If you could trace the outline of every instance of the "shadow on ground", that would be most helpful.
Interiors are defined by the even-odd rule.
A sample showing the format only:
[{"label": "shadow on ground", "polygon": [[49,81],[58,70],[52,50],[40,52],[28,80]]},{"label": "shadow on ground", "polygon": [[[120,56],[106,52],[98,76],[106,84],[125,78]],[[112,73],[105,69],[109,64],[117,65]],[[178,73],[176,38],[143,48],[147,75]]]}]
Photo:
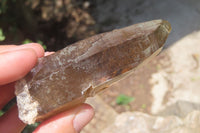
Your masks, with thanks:
[{"label": "shadow on ground", "polygon": [[177,1],[169,0],[162,1],[154,0],[101,0],[97,0],[95,6],[96,4],[96,8],[93,9],[93,16],[97,22],[98,26],[99,26],[100,32],[107,31],[113,29],[127,26],[132,24],[151,20],[156,19],[163,19],[167,20],[171,23],[172,27],[172,31],[170,35],[166,44],[166,47],[168,47],[181,38],[191,33],[200,29],[200,1],[198,0],[175,0]]}]

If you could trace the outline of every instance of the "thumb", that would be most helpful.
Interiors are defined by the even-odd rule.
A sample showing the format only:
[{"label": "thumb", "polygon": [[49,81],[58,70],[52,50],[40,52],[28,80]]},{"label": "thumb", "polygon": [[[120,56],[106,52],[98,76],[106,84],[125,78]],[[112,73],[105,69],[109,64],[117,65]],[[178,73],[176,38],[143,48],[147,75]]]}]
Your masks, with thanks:
[{"label": "thumb", "polygon": [[40,124],[40,126],[36,128],[36,130],[32,133],[79,133],[82,128],[92,119],[94,115],[94,111],[92,107],[90,105],[86,104],[82,104],[72,109],[57,115],[47,120]]}]

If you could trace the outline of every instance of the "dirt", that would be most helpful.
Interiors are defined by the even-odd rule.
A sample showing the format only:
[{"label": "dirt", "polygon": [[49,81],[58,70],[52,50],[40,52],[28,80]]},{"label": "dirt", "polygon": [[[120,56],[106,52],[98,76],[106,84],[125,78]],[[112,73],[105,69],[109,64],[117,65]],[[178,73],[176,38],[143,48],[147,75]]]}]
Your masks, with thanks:
[{"label": "dirt", "polygon": [[[4,41],[0,42],[0,44],[22,44],[24,40],[28,39],[34,42],[38,42],[39,39],[43,44],[47,46],[47,51],[56,51],[63,48],[72,43],[90,36],[94,35],[96,32],[94,27],[95,21],[90,14],[90,10],[92,3],[88,1],[82,0],[78,1],[66,0],[48,1],[50,0],[28,0],[30,1],[22,0],[17,1],[19,2],[13,1],[7,1],[4,3],[0,3],[0,26],[3,30],[6,37]],[[3,9],[6,11],[1,11]]]}]

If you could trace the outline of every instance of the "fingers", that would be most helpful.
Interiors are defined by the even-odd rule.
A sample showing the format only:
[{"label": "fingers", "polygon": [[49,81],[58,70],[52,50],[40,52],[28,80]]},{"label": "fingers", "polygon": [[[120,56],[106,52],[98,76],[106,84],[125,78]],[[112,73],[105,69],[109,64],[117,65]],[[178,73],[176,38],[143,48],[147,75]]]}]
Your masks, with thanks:
[{"label": "fingers", "polygon": [[[25,76],[35,65],[37,61],[38,57],[40,57],[44,56],[44,49],[39,44],[31,43],[32,44],[20,45],[22,46],[10,45],[6,45],[0,46],[0,109],[9,101],[14,97],[14,82],[12,81],[15,81]],[[25,124],[19,120],[18,115],[17,109],[16,105],[12,108],[1,117],[0,118],[0,133],[20,133],[23,129],[25,126]],[[8,85],[3,85],[6,84]]]},{"label": "fingers", "polygon": [[13,107],[1,117],[0,118],[0,133],[22,133],[20,132],[24,129],[25,125],[20,119],[19,121],[17,109],[16,105]]},{"label": "fingers", "polygon": [[44,55],[44,51],[42,47],[38,44],[33,43],[29,44],[18,46],[0,46],[0,85],[6,84],[17,80],[21,78],[27,74],[35,65],[38,57],[42,57]]},{"label": "fingers", "polygon": [[24,49],[28,48],[33,49],[36,53],[38,57],[40,57],[44,56],[44,51],[43,47],[39,44],[35,43],[28,43],[30,44],[18,45],[4,45],[0,46],[0,53],[12,51]]},{"label": "fingers", "polygon": [[9,84],[1,86],[0,87],[0,109],[2,109],[13,97],[14,99],[15,94],[14,96],[14,92],[15,86],[14,88],[14,83],[9,83]]},{"label": "fingers", "polygon": [[17,47],[17,45],[0,45],[0,52],[3,51],[5,51],[12,48]]},{"label": "fingers", "polygon": [[11,52],[5,52],[0,54],[0,63],[1,61],[0,70],[0,85],[9,83],[17,80],[21,78],[27,74],[35,65],[37,61],[37,56],[34,50],[32,49],[24,49],[20,50],[16,50]]},{"label": "fingers", "polygon": [[86,104],[82,104],[82,105],[76,107],[72,109],[57,115],[45,121],[38,127],[37,128],[34,132],[35,133],[76,133],[80,132],[81,129],[92,119],[94,115],[94,111],[93,109],[90,105]]}]

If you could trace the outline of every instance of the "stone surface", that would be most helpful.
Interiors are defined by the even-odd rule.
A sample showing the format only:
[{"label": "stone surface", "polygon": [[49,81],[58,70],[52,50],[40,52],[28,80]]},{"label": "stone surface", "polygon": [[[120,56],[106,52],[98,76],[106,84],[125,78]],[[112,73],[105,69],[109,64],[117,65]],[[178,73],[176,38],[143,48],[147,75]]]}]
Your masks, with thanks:
[{"label": "stone surface", "polygon": [[137,112],[133,112],[135,113],[129,112],[123,113],[118,116],[117,117],[115,121],[111,126],[101,132],[104,133],[199,133],[200,131],[200,112],[198,111],[194,111],[189,114],[183,119],[179,119],[181,118],[175,116],[159,117],[151,116],[143,113]]},{"label": "stone surface", "polygon": [[183,118],[188,114],[195,110],[196,110],[200,111],[200,103],[195,103],[188,101],[182,101],[180,100],[175,103],[166,107],[164,110],[160,111],[157,115],[162,116],[166,116],[173,115],[177,116],[181,118]]},{"label": "stone surface", "polygon": [[[182,116],[190,110],[189,108],[198,109],[198,105],[200,104],[200,88],[199,90],[200,82],[200,65],[199,67],[200,59],[200,44],[199,46],[200,38],[200,31],[188,35],[178,41],[171,47],[162,53],[166,53],[165,56],[168,56],[168,60],[160,63],[161,68],[157,72],[152,74],[151,79],[149,81],[152,85],[151,91],[154,98],[152,105],[152,109],[151,110],[154,115],[160,112],[174,112],[173,116],[177,111],[171,111],[167,111],[169,106],[169,109],[171,110],[173,105],[178,110],[184,111],[179,115]],[[162,67],[165,63],[169,63],[167,67]],[[181,104],[182,109],[180,108],[179,104]],[[184,103],[179,101],[184,101]],[[188,102],[189,104],[184,104]],[[191,106],[187,106],[190,104]]]},{"label": "stone surface", "polygon": [[105,103],[97,94],[95,97],[88,98],[86,101],[86,103],[92,105],[92,106],[95,110],[95,115],[94,117],[89,124],[85,126],[83,130],[82,129],[81,133],[100,133],[103,131],[101,130],[106,128],[114,122],[116,117],[117,117],[118,113],[112,108]]},{"label": "stone surface", "polygon": [[19,118],[24,122],[29,124],[46,119],[51,116],[70,108],[85,101],[87,97],[93,96],[100,91],[106,88],[115,81],[117,81],[129,73],[142,63],[152,58],[160,52],[164,44],[171,29],[170,25],[167,21],[159,20],[156,20],[134,25],[128,27],[94,36],[71,45],[59,51],[52,55],[45,57],[39,59],[37,65],[22,79],[16,83],[16,89],[15,93],[17,96],[17,103],[19,111]]}]

